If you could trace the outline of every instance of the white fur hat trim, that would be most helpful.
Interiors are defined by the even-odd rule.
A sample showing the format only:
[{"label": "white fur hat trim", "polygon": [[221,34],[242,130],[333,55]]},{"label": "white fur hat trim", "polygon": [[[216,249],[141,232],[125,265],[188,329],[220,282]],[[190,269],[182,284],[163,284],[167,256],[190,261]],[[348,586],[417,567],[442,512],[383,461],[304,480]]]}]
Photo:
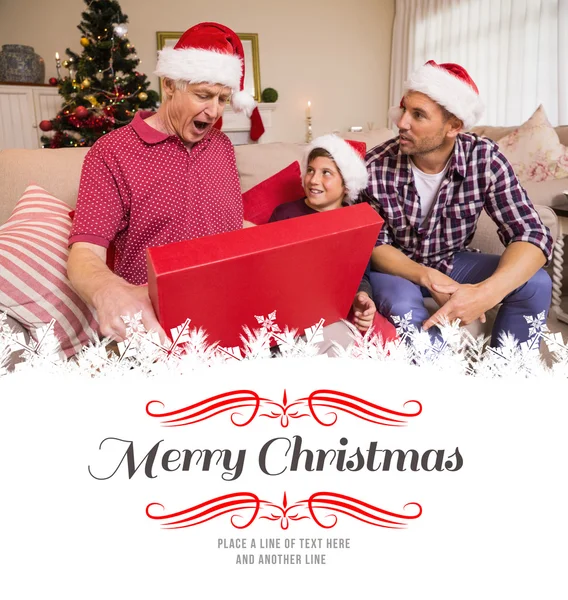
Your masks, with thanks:
[{"label": "white fur hat trim", "polygon": [[334,134],[328,134],[319,137],[313,140],[306,149],[301,166],[303,180],[307,170],[309,153],[316,148],[322,148],[329,152],[341,173],[345,185],[348,198],[352,202],[356,200],[360,192],[367,187],[368,176],[366,167],[364,161],[358,154],[346,141]]},{"label": "white fur hat trim", "polygon": [[193,83],[200,83],[221,84],[231,88],[234,93],[239,91],[243,65],[239,56],[215,51],[191,48],[181,49],[165,48],[159,52],[156,71],[154,73],[160,77],[165,77],[175,80],[181,80]]}]

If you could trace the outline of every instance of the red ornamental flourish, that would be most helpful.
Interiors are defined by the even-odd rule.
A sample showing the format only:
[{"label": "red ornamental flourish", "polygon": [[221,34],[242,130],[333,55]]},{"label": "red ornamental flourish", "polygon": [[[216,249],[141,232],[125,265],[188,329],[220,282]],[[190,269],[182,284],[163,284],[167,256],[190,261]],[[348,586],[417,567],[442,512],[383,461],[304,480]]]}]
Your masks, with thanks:
[{"label": "red ornamental flourish", "polygon": [[309,396],[289,401],[285,390],[281,402],[261,397],[253,390],[237,390],[213,396],[173,411],[159,411],[156,406],[165,407],[164,403],[154,400],[147,403],[146,412],[151,417],[161,419],[163,427],[177,427],[191,425],[225,412],[232,411],[231,420],[234,425],[241,427],[248,425],[258,416],[274,419],[280,418],[281,427],[287,427],[291,419],[311,417],[320,425],[328,427],[337,423],[338,412],[346,413],[371,423],[391,427],[407,426],[409,420],[421,414],[422,406],[418,400],[408,400],[402,406],[406,408],[408,404],[408,412],[396,411],[340,391],[323,389],[312,392]]},{"label": "red ornamental flourish", "polygon": [[414,501],[403,506],[405,510],[410,507],[416,509],[410,514],[402,514],[388,511],[353,497],[333,492],[316,492],[307,499],[288,505],[286,492],[281,505],[260,499],[256,494],[248,492],[239,492],[217,497],[175,513],[165,514],[154,514],[155,507],[165,508],[160,503],[151,503],[146,508],[146,515],[151,519],[161,521],[164,529],[178,529],[196,526],[226,514],[233,513],[230,520],[233,527],[240,529],[249,528],[257,518],[278,522],[283,530],[287,530],[291,521],[311,519],[320,527],[327,529],[334,528],[338,521],[337,513],[343,514],[370,525],[391,529],[405,529],[411,521],[418,519],[422,514],[422,506]]}]

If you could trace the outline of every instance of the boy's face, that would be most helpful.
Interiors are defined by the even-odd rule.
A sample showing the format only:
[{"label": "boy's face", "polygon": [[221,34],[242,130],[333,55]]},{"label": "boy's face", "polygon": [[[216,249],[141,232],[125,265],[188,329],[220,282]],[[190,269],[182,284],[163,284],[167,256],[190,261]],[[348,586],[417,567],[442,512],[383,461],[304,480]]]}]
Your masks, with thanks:
[{"label": "boy's face", "polygon": [[304,190],[306,194],[307,204],[316,211],[323,211],[332,210],[341,207],[345,194],[345,188],[342,177],[334,161],[328,158],[322,157],[317,157],[310,162],[307,168],[304,178]]}]

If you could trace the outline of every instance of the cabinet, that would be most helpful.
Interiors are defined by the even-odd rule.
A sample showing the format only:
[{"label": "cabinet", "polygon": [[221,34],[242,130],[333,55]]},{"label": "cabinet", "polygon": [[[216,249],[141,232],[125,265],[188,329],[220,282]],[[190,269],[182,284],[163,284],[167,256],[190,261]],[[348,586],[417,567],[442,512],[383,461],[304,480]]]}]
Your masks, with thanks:
[{"label": "cabinet", "polygon": [[39,123],[43,120],[49,120],[55,117],[61,108],[63,100],[58,91],[58,87],[44,85],[7,84],[1,83],[0,88],[0,149],[17,148],[40,148],[42,132],[39,128]]}]

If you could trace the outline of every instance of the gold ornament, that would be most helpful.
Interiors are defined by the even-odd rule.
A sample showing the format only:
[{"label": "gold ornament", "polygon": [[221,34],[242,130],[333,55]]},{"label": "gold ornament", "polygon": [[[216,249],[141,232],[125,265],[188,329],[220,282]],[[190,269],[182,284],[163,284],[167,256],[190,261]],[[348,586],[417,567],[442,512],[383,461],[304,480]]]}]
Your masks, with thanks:
[{"label": "gold ornament", "polygon": [[147,100],[148,98],[148,96],[146,92],[140,92],[138,95],[139,100],[143,102]]},{"label": "gold ornament", "polygon": [[88,47],[90,43],[89,39],[86,37],[81,37],[80,42],[83,47]]},{"label": "gold ornament", "polygon": [[91,86],[91,82],[89,78],[86,78],[82,81],[81,86],[83,89],[87,88]]},{"label": "gold ornament", "polygon": [[65,68],[69,68],[69,64],[70,64],[68,60],[64,60],[62,63],[62,66]]},{"label": "gold ornament", "polygon": [[99,103],[94,95],[89,95],[84,98],[89,102],[90,102],[93,107],[97,107],[100,106]]}]

